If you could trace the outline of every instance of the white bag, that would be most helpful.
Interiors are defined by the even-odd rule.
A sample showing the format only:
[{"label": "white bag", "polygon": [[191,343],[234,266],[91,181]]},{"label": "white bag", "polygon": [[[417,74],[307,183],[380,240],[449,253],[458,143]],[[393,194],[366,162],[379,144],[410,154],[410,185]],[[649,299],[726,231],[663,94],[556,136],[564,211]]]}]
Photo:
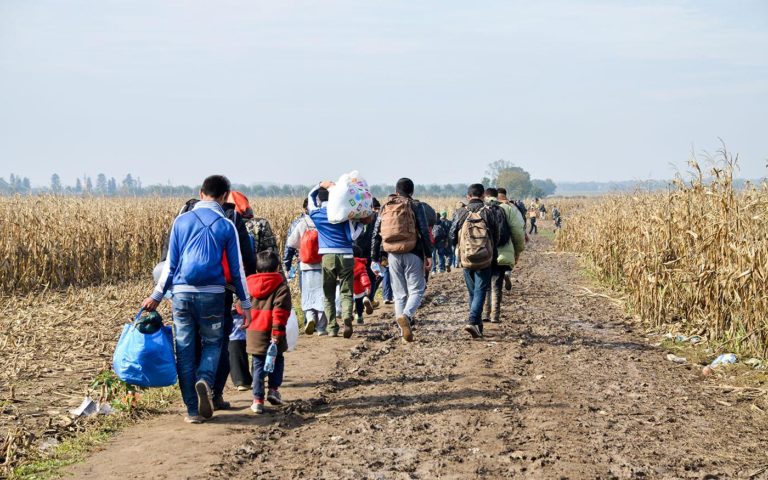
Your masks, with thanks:
[{"label": "white bag", "polygon": [[350,220],[357,220],[369,217],[373,214],[372,195],[366,181],[360,177],[357,170],[341,176],[334,186],[329,188],[329,197],[327,210],[328,220],[332,223],[340,223]]},{"label": "white bag", "polygon": [[294,310],[292,310],[286,326],[286,338],[289,352],[294,350],[298,341],[299,333],[298,319]]}]

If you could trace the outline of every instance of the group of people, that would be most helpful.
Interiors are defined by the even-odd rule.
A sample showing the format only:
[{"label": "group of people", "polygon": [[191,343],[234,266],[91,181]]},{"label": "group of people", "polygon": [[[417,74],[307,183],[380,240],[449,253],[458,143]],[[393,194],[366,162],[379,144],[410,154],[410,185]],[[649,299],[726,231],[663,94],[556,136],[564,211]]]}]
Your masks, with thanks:
[{"label": "group of people", "polygon": [[[264,412],[264,402],[283,404],[279,390],[284,376],[284,353],[287,349],[286,326],[293,308],[288,280],[297,274],[306,334],[348,338],[378,304],[374,296],[381,285],[384,303],[394,303],[395,323],[404,341],[412,343],[417,312],[425,294],[429,273],[449,272],[451,267],[462,266],[469,297],[470,312],[464,329],[474,338],[483,337],[483,321],[500,322],[502,289],[511,290],[509,274],[525,247],[525,207],[506,198],[506,191],[473,183],[468,189],[466,201],[459,204],[450,221],[446,210],[438,214],[431,206],[414,198],[414,181],[405,177],[396,182],[395,192],[381,202],[373,198],[373,213],[361,219],[335,223],[328,219],[328,201],[333,182],[321,182],[312,189],[303,203],[303,212],[290,226],[282,259],[278,255],[277,243],[267,220],[255,218],[245,195],[232,191],[228,178],[216,175],[204,179],[198,199],[188,201],[173,222],[162,267],[158,269],[155,289],[142,305],[147,311],[155,310],[163,298],[171,294],[179,383],[189,423],[199,423],[212,416],[215,410],[229,408],[222,395],[228,376],[240,390],[253,389],[253,412]],[[265,368],[268,348],[274,343],[279,351],[272,368]]]}]

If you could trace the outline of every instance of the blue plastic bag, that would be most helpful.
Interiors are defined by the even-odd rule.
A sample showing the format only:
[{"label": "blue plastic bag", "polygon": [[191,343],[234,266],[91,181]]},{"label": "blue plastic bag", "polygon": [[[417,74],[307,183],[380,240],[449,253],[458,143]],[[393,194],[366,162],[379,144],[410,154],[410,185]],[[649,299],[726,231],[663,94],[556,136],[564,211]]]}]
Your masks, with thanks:
[{"label": "blue plastic bag", "polygon": [[[117,376],[128,384],[143,387],[162,387],[174,385],[177,381],[177,373],[173,345],[172,327],[164,326],[156,332],[151,334],[143,334],[132,323],[128,323],[124,327],[114,352],[113,359],[113,368]],[[143,310],[141,309],[134,320],[138,320]]]}]

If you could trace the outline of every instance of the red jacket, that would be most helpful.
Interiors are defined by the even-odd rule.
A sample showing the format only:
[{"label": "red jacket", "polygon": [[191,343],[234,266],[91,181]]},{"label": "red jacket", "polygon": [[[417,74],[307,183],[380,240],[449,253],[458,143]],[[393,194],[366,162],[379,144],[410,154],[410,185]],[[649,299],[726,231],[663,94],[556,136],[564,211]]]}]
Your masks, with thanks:
[{"label": "red jacket", "polygon": [[252,320],[246,331],[246,349],[248,353],[259,355],[265,355],[273,336],[278,338],[278,348],[281,353],[287,351],[287,342],[285,335],[287,322],[292,310],[290,291],[283,275],[277,271],[272,273],[259,273],[246,277],[249,294],[253,297],[251,310]]},{"label": "red jacket", "polygon": [[371,289],[371,285],[370,278],[367,271],[367,260],[363,258],[355,258],[354,271],[353,270],[354,282],[353,290],[355,295],[360,295]]}]

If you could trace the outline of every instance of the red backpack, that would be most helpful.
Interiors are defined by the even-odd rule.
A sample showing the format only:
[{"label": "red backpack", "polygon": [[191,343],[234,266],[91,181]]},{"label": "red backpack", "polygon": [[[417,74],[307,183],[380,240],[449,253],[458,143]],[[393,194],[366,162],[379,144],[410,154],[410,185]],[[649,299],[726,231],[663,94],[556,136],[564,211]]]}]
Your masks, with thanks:
[{"label": "red backpack", "polygon": [[299,251],[299,256],[302,263],[309,265],[314,264],[318,264],[322,262],[322,255],[319,254],[319,243],[318,232],[314,227],[310,227],[301,237]]}]

